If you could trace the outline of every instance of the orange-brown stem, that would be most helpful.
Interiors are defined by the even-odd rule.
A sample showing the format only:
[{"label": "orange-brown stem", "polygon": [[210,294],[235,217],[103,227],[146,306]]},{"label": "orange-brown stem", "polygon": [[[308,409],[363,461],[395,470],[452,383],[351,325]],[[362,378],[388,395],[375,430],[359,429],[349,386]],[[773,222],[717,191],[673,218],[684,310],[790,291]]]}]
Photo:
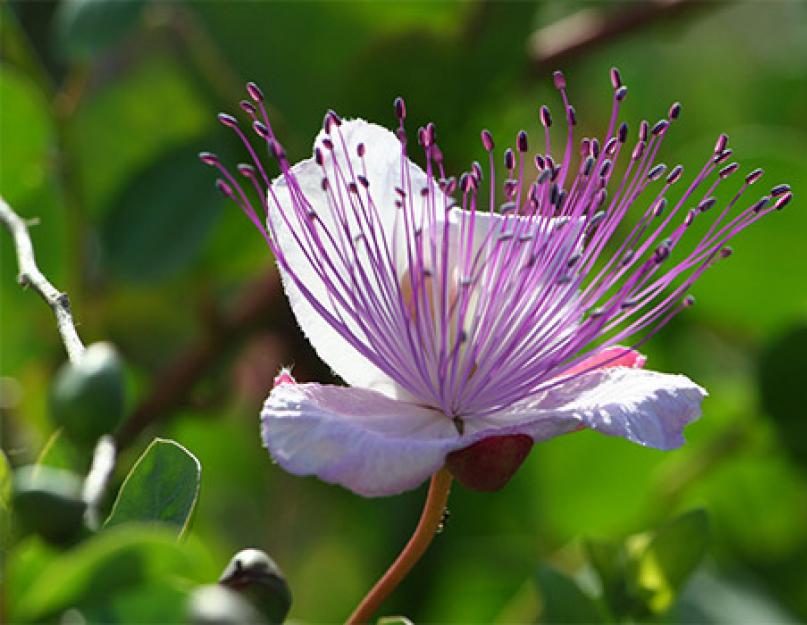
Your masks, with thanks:
[{"label": "orange-brown stem", "polygon": [[441,524],[452,480],[452,474],[444,467],[432,476],[425,504],[418,524],[412,536],[400,554],[382,577],[373,587],[346,621],[346,625],[358,625],[367,623],[385,600],[411,570],[425,552],[433,539]]}]

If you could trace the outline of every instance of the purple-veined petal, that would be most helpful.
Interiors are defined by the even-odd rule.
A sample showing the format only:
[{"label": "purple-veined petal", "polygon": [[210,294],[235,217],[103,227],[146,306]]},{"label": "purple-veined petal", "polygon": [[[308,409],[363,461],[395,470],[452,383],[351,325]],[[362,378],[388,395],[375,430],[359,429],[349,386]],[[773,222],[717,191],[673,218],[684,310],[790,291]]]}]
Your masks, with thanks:
[{"label": "purple-veined petal", "polygon": [[[375,389],[393,398],[410,395],[367,357],[379,349],[378,336],[404,334],[400,318],[398,292],[404,267],[405,245],[402,212],[395,203],[401,199],[395,189],[401,187],[402,149],[398,138],[386,128],[360,120],[350,120],[332,128],[330,134],[321,131],[314,143],[320,157],[303,161],[291,168],[291,176],[276,179],[269,193],[269,221],[282,257],[279,261],[284,287],[298,322],[320,357],[351,386]],[[410,188],[419,189],[427,184],[426,174],[416,165],[407,160]],[[331,316],[328,320],[310,304],[314,298]],[[374,358],[392,368],[396,365],[386,352],[386,357]],[[307,298],[299,284],[310,293]]]},{"label": "purple-veined petal", "polygon": [[371,390],[312,384],[281,384],[273,389],[266,401],[261,416],[263,441],[275,460],[286,470],[297,475],[315,475],[325,481],[341,485],[362,496],[379,496],[396,494],[416,487],[441,467],[448,452],[467,443],[460,443],[460,438],[450,419],[434,410],[390,398]]},{"label": "purple-veined petal", "polygon": [[679,447],[684,443],[683,428],[701,415],[701,402],[708,395],[705,390],[684,376],[626,367],[602,368],[562,383],[546,392],[514,404],[510,409],[475,420],[469,419],[467,424],[477,431],[482,430],[490,433],[527,434],[539,441],[582,427],[588,427],[608,435],[620,436],[640,445],[666,450]]}]

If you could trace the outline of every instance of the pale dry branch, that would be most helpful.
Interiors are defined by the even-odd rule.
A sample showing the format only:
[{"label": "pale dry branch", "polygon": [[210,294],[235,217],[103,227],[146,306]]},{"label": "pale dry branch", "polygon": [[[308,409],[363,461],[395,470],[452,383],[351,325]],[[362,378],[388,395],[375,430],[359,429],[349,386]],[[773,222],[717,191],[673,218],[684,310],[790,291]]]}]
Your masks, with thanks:
[{"label": "pale dry branch", "polygon": [[33,245],[28,230],[29,223],[22,218],[0,196],[0,221],[8,229],[14,241],[19,271],[17,280],[21,286],[33,288],[51,308],[55,315],[57,328],[70,361],[77,363],[85,348],[77,332],[71,311],[68,295],[54,287],[42,273],[36,263]]}]

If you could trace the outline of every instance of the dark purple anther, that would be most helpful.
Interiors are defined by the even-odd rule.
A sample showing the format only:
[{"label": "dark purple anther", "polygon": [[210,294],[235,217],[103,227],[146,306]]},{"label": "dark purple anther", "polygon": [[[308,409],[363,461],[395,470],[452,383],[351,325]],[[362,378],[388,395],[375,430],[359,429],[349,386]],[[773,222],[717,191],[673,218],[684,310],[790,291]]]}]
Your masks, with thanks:
[{"label": "dark purple anther", "polygon": [[253,129],[258,136],[265,140],[269,138],[269,133],[268,129],[265,124],[257,120],[253,122]]},{"label": "dark purple anther", "polygon": [[552,172],[552,168],[546,168],[539,174],[535,182],[540,185],[544,184],[551,178]]},{"label": "dark purple anther", "polygon": [[428,146],[427,145],[427,133],[425,128],[421,126],[418,129],[417,134],[418,140],[418,144],[424,147]]},{"label": "dark purple anther", "polygon": [[471,187],[471,175],[466,172],[461,174],[459,181],[459,186],[463,193],[468,193]]},{"label": "dark purple anther", "polygon": [[612,162],[609,158],[603,161],[603,162],[600,168],[599,175],[604,178],[608,176],[611,171],[612,166]]},{"label": "dark purple anther", "polygon": [[322,125],[323,130],[326,134],[330,135],[334,122],[330,111],[327,111],[324,115]]},{"label": "dark purple anther", "polygon": [[314,153],[315,157],[315,161],[318,166],[323,166],[324,162],[324,160],[322,152],[320,148],[319,147],[315,147]]},{"label": "dark purple anther", "polygon": [[541,171],[545,169],[546,163],[546,162],[543,156],[539,154],[536,154],[534,158],[534,162],[537,169]]},{"label": "dark purple anther", "polygon": [[321,189],[326,192],[329,188],[329,182],[326,176],[321,179]]},{"label": "dark purple anther", "polygon": [[670,248],[669,244],[665,242],[656,248],[654,256],[655,261],[660,264],[666,260],[670,255]]},{"label": "dark purple anther", "polygon": [[520,130],[517,136],[517,146],[519,151],[523,153],[528,152],[528,136],[525,130]]},{"label": "dark purple anther", "polygon": [[506,148],[504,155],[504,165],[506,169],[512,171],[515,167],[515,156],[513,150],[510,148]]},{"label": "dark purple anther", "polygon": [[698,204],[697,209],[700,212],[706,212],[714,206],[716,202],[716,197],[710,197],[705,199]]},{"label": "dark purple anther", "polygon": [[353,193],[354,194],[358,194],[358,186],[355,182],[350,182],[347,184],[349,192]]},{"label": "dark purple anther", "polygon": [[247,178],[251,178],[255,176],[257,172],[256,168],[249,164],[243,163],[239,163],[236,167],[237,171],[242,175]]},{"label": "dark purple anther", "polygon": [[685,219],[684,223],[686,227],[689,227],[693,222],[698,213],[698,211],[694,209],[690,209],[692,210],[689,210],[685,218]]},{"label": "dark purple anther", "polygon": [[611,137],[605,145],[603,150],[604,154],[608,157],[612,157],[615,153],[616,147],[618,142],[615,137]]},{"label": "dark purple anther", "polygon": [[559,188],[557,184],[553,183],[550,188],[550,196],[549,194],[550,203],[554,206],[558,204],[559,194]]},{"label": "dark purple anther", "polygon": [[592,156],[588,156],[584,162],[583,172],[585,176],[589,176],[593,169],[595,162],[595,158]]},{"label": "dark purple anther", "polygon": [[436,127],[433,122],[429,122],[426,127],[426,136],[428,143],[427,147],[435,144],[436,140]]},{"label": "dark purple anther", "polygon": [[635,161],[637,161],[641,158],[645,148],[646,144],[644,141],[640,140],[636,145],[633,150],[631,158]]},{"label": "dark purple anther", "polygon": [[653,208],[653,213],[655,217],[660,217],[666,209],[668,202],[667,198],[661,197]]},{"label": "dark purple anther", "polygon": [[655,136],[659,135],[666,131],[669,126],[669,121],[665,119],[666,120],[659,120],[654,126],[651,132]]},{"label": "dark purple anther", "polygon": [[404,146],[406,146],[408,142],[408,138],[406,133],[404,129],[403,128],[399,128],[397,129],[396,130],[396,135],[400,143]]},{"label": "dark purple anther", "polygon": [[716,164],[721,164],[729,159],[733,152],[731,149],[726,149],[721,152],[715,155],[713,162]]},{"label": "dark purple anther", "polygon": [[540,109],[540,119],[542,124],[545,128],[549,128],[552,124],[552,120],[550,110],[546,105],[542,105]]},{"label": "dark purple anther", "polygon": [[667,183],[672,184],[676,183],[681,177],[683,173],[683,166],[679,164],[674,167],[670,172],[667,178]]},{"label": "dark purple anther", "polygon": [[675,120],[679,118],[681,112],[682,106],[680,102],[676,102],[671,105],[668,114],[669,120]]},{"label": "dark purple anther", "polygon": [[226,126],[231,127],[237,127],[238,125],[236,118],[229,114],[223,113],[219,113],[217,117],[218,117],[219,122]]},{"label": "dark purple anther", "polygon": [[619,126],[618,133],[618,138],[619,142],[623,144],[627,141],[628,131],[628,125],[624,122]]},{"label": "dark purple anther", "polygon": [[239,104],[242,110],[243,110],[251,116],[254,116],[257,112],[256,107],[250,101],[246,100],[240,100]]},{"label": "dark purple anther", "polygon": [[774,207],[777,210],[781,210],[791,201],[793,196],[792,192],[787,192],[776,200]]},{"label": "dark purple anther", "polygon": [[620,71],[615,67],[610,68],[610,75],[611,83],[614,89],[615,90],[619,89],[623,84],[621,77]]},{"label": "dark purple anther", "polygon": [[628,90],[627,86],[622,86],[617,89],[615,93],[615,97],[617,101],[623,101],[625,98],[627,94]]},{"label": "dark purple anther", "polygon": [[490,132],[485,128],[481,133],[481,138],[483,146],[486,151],[490,152],[494,149],[495,145],[493,138]]},{"label": "dark purple anther", "polygon": [[444,191],[448,195],[452,195],[456,191],[457,187],[457,181],[455,177],[451,177],[447,180]]},{"label": "dark purple anther", "polygon": [[772,188],[770,192],[771,196],[777,197],[786,193],[791,190],[790,185],[786,184],[781,184]]},{"label": "dark purple anther", "polygon": [[471,166],[471,172],[474,177],[478,180],[483,180],[483,172],[480,163],[476,161],[474,161]]},{"label": "dark purple anther", "polygon": [[334,111],[330,109],[329,109],[327,114],[331,116],[333,122],[337,127],[342,125],[342,120],[340,116]]},{"label": "dark purple anther", "polygon": [[405,103],[402,97],[396,97],[394,101],[394,108],[396,117],[402,122],[406,117],[406,108]]},{"label": "dark purple anther", "polygon": [[666,164],[662,163],[659,163],[652,168],[648,173],[647,176],[649,180],[654,181],[661,177],[663,175],[667,168]]},{"label": "dark purple anther", "polygon": [[692,295],[688,295],[682,299],[682,305],[687,308],[688,308],[692,307],[695,303],[696,301],[694,296]]},{"label": "dark purple anther", "polygon": [[220,178],[216,180],[215,185],[216,187],[222,195],[229,198],[233,196],[233,192],[231,186],[224,180]]},{"label": "dark purple anther", "polygon": [[567,119],[570,126],[576,126],[577,123],[576,112],[573,106],[569,105],[567,109]]},{"label": "dark purple anther", "polygon": [[720,254],[721,258],[727,258],[732,255],[734,251],[732,247],[728,246],[726,246],[720,250]]},{"label": "dark purple anther", "polygon": [[262,91],[255,82],[249,82],[246,87],[247,91],[251,98],[257,102],[264,102],[264,95]]},{"label": "dark purple anther", "polygon": [[219,163],[219,158],[214,154],[210,152],[200,152],[198,156],[199,156],[200,161],[206,165],[212,166]]},{"label": "dark purple anther", "polygon": [[647,121],[643,120],[640,124],[639,131],[639,140],[645,143],[648,139],[649,125]]},{"label": "dark purple anther", "polygon": [[768,196],[764,196],[754,204],[750,209],[755,213],[757,213],[764,209],[769,203],[772,197]]},{"label": "dark purple anther", "polygon": [[761,178],[765,171],[761,168],[757,168],[748,174],[745,179],[746,183],[750,185],[753,184]]},{"label": "dark purple anther", "polygon": [[721,179],[724,179],[728,177],[739,169],[739,163],[735,162],[726,166],[720,170],[718,174]]},{"label": "dark purple anther", "polygon": [[357,154],[359,158],[363,158],[365,154],[366,150],[365,145],[364,143],[359,143],[357,146]]},{"label": "dark purple anther", "polygon": [[597,192],[594,199],[593,210],[597,210],[602,207],[605,202],[607,198],[607,191],[604,187]]},{"label": "dark purple anther", "polygon": [[728,140],[728,136],[725,134],[720,134],[715,144],[714,151],[715,154],[719,154],[723,152],[726,148]]},{"label": "dark purple anther", "polygon": [[589,153],[596,158],[600,155],[600,142],[595,138],[590,141],[589,146]]},{"label": "dark purple anther", "polygon": [[553,73],[553,81],[556,88],[561,90],[566,88],[566,80],[564,74],[558,70]]}]

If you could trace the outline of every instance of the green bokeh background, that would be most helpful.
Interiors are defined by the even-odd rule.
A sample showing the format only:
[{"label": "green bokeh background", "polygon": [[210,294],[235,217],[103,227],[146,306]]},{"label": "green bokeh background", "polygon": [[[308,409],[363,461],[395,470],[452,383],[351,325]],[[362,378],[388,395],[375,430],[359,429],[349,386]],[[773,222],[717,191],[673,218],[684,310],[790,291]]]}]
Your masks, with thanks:
[{"label": "green bokeh background", "polygon": [[[558,66],[566,72],[582,133],[601,132],[610,109],[609,67],[617,65],[630,89],[623,113],[628,122],[662,117],[675,99],[684,104],[681,120],[669,134],[660,159],[695,170],[709,154],[719,131],[727,133],[745,172],[759,165],[768,172],[758,188],[789,181],[796,196],[790,206],[738,237],[733,255],[693,287],[698,304],[671,324],[645,350],[652,368],[685,373],[709,389],[702,420],[687,430],[688,445],[668,454],[586,432],[540,444],[506,489],[493,495],[454,489],[447,529],[383,611],[405,613],[417,621],[482,622],[514,620],[529,601],[526,585],[539,560],[574,569],[580,537],[615,538],[650,527],[694,506],[707,509],[712,527],[709,560],[685,591],[692,601],[716,605],[726,621],[807,621],[807,416],[802,395],[807,378],[807,211],[807,4],[800,2],[703,3],[627,29],[551,64],[533,61],[531,44],[548,45],[547,27],[576,15],[553,35],[571,41],[590,22],[644,9],[644,3],[365,2],[13,2],[2,5],[2,60],[0,71],[0,192],[22,216],[42,220],[31,232],[43,272],[70,295],[82,338],[115,342],[127,362],[129,412],[135,411],[180,354],[211,344],[216,354],[190,390],[122,452],[117,483],[153,435],[172,437],[198,456],[203,466],[202,490],[192,532],[224,567],[233,551],[252,545],[269,551],[287,575],[295,596],[291,617],[309,623],[343,618],[398,551],[416,521],[424,491],[367,501],[337,487],[287,475],[269,460],[259,441],[256,413],[279,365],[293,363],[299,380],[329,381],[328,371],[296,332],[284,299],[270,279],[274,264],[261,238],[242,215],[214,192],[211,174],[195,156],[203,147],[240,159],[237,145],[214,118],[219,110],[235,111],[247,78],[262,84],[291,161],[307,156],[326,109],[392,126],[392,99],[406,97],[412,128],[433,119],[450,169],[456,174],[482,155],[478,130],[487,126],[502,145],[522,127],[537,137],[539,104],[559,107],[550,72]],[[8,235],[0,231],[0,399],[4,449],[15,467],[35,460],[52,431],[47,410],[48,384],[64,356],[48,307],[15,282],[16,264]],[[250,289],[269,293],[272,304],[258,321],[216,343],[217,321]],[[117,4],[113,15],[93,16],[91,4]]]}]

